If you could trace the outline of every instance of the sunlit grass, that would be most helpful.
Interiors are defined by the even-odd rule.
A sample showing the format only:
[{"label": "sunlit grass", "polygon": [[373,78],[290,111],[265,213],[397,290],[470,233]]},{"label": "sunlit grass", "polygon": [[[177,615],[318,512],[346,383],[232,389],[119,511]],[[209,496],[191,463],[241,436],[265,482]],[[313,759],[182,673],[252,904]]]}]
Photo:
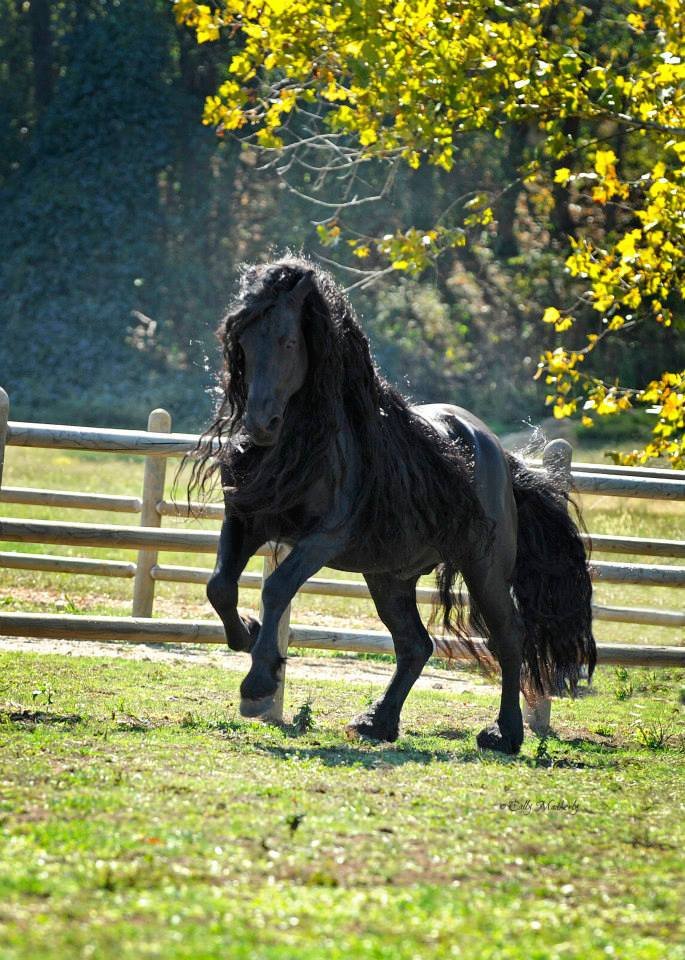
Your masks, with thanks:
[{"label": "sunlit grass", "polygon": [[[685,785],[683,706],[685,670],[600,669],[589,696],[554,702],[552,735],[543,742],[528,735],[519,759],[480,754],[474,735],[496,712],[495,693],[472,685],[467,692],[415,691],[406,704],[402,737],[393,747],[345,743],[341,727],[376,694],[367,687],[290,677],[286,686],[286,720],[310,703],[313,729],[265,726],[239,719],[237,674],[212,666],[0,653],[0,957],[4,960],[139,960],[215,960],[413,960],[418,957],[511,960],[683,959],[683,789]],[[7,485],[141,495],[142,463],[135,458],[9,448],[5,476]],[[132,581],[0,569],[0,609],[130,614]],[[683,504],[585,497],[586,521],[592,532],[672,539],[683,535]],[[292,620],[344,627],[382,628],[369,601],[300,595]],[[199,585],[157,584],[156,616],[213,617]],[[679,609],[681,590],[599,585],[599,602]],[[0,505],[3,515],[137,525],[137,515]],[[681,631],[598,622],[599,639],[678,644]],[[133,551],[2,544],[2,549],[135,560]],[[210,554],[162,554],[163,563],[210,566]],[[165,518],[164,526],[216,528],[218,524]],[[241,603],[255,611],[259,592],[244,590]]]},{"label": "sunlit grass", "polygon": [[478,752],[474,735],[497,709],[493,692],[416,691],[406,705],[402,737],[392,746],[345,742],[341,727],[367,703],[369,690],[351,683],[292,680],[287,687],[286,718],[310,701],[313,725],[309,731],[244,722],[237,713],[237,674],[214,666],[0,653],[0,954],[4,960],[140,960],[343,960],[452,960],[552,960],[655,960],[684,958],[682,928],[685,759],[680,691],[684,671],[633,671],[630,696],[618,697],[615,671],[602,671],[591,696],[554,705],[554,732],[544,742],[528,736],[517,759]]}]

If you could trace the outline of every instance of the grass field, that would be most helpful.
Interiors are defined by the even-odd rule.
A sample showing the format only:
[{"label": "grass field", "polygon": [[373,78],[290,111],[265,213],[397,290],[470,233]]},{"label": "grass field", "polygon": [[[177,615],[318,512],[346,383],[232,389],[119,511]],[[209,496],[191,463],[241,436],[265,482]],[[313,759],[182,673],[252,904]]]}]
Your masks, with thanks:
[{"label": "grass field", "polygon": [[[479,684],[460,694],[431,690],[414,691],[405,709],[403,735],[394,747],[346,743],[342,726],[379,691],[347,682],[288,680],[285,717],[299,720],[277,728],[240,720],[237,712],[239,675],[213,666],[0,652],[0,960],[170,958],[296,960],[465,958],[469,960],[533,960],[618,957],[634,960],[683,958],[685,791],[684,671],[601,670],[589,696],[554,704],[554,734],[542,741],[529,736],[518,759],[484,754],[475,748],[475,734],[496,712],[496,693]],[[5,484],[139,494],[143,471],[137,459],[9,448]],[[129,614],[132,581],[0,570],[0,609]],[[670,538],[682,536],[684,505],[586,498],[590,531]],[[296,601],[293,621],[379,629],[369,602],[305,595]],[[156,616],[211,617],[200,586],[162,583],[157,589]],[[600,586],[599,601],[679,609],[682,593],[672,589]],[[137,516],[2,505],[3,515],[137,524]],[[674,644],[682,641],[681,631],[599,623],[599,639]],[[130,552],[3,544],[8,549],[132,559]],[[209,566],[210,556],[164,554],[164,562]],[[244,609],[256,608],[257,592],[243,591]]]},{"label": "grass field", "polygon": [[286,713],[291,717],[311,696],[314,725],[264,726],[238,718],[237,674],[197,666],[19,654],[0,654],[0,955],[4,960],[165,958],[287,960],[456,958],[526,960],[557,958],[656,960],[685,958],[681,908],[685,897],[685,756],[682,715],[683,671],[632,671],[630,691],[621,672],[603,670],[591,696],[554,705],[555,734],[542,741],[527,737],[521,756],[513,759],[477,752],[473,735],[496,708],[490,690],[459,695],[417,690],[406,705],[403,737],[393,747],[346,743],[340,727],[368,701],[369,690],[341,683],[288,683]]}]

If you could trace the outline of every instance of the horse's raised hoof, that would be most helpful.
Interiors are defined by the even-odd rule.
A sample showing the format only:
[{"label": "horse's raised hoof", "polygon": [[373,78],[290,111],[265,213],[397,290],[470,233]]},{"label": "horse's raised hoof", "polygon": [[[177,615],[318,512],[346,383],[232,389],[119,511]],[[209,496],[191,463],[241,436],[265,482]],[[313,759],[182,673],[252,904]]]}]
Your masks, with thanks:
[{"label": "horse's raised hoof", "polygon": [[399,733],[399,729],[398,725],[391,726],[383,723],[378,720],[371,714],[364,714],[351,721],[345,728],[345,734],[348,740],[354,740],[362,739],[380,742],[394,742],[398,739]]},{"label": "horse's raised hoof", "polygon": [[501,731],[499,723],[495,723],[481,731],[477,736],[477,744],[480,749],[487,749],[494,750],[509,755],[516,755],[520,750],[523,738],[515,737]]},{"label": "horse's raised hoof", "polygon": [[256,700],[241,698],[240,705],[240,713],[242,717],[253,719],[262,717],[268,714],[274,704],[275,696],[272,695]]},{"label": "horse's raised hoof", "polygon": [[239,617],[244,630],[227,631],[227,644],[230,651],[250,653],[258,637],[261,626],[259,621],[251,617]]},{"label": "horse's raised hoof", "polygon": [[249,636],[249,641],[247,646],[243,648],[247,653],[251,651],[258,637],[261,627],[261,623],[256,619],[252,617],[241,617],[242,621]]}]

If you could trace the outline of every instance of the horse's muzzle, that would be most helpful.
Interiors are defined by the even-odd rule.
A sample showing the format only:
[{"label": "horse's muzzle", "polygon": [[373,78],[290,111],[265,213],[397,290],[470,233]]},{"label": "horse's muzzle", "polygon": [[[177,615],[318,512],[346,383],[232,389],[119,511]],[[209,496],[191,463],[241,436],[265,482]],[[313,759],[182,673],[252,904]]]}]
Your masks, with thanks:
[{"label": "horse's muzzle", "polygon": [[243,422],[243,427],[251,442],[260,447],[269,447],[275,445],[279,437],[282,424],[282,417],[278,416],[273,416],[266,424],[256,423],[250,418],[246,417]]}]

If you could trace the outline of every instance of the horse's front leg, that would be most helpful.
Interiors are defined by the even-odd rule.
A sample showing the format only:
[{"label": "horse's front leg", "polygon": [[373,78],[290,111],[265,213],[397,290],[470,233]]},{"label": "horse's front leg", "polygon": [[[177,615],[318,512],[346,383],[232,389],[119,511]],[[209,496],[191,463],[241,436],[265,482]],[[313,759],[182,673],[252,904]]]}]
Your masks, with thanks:
[{"label": "horse's front leg", "polygon": [[231,649],[238,651],[250,651],[259,632],[259,622],[251,618],[245,620],[238,613],[238,581],[249,559],[264,542],[264,537],[247,528],[243,522],[234,516],[226,516],[222,525],[215,568],[207,585],[207,597],[223,623],[228,645]]},{"label": "horse's front leg", "polygon": [[278,625],[282,615],[300,587],[315,573],[340,551],[341,543],[339,537],[323,534],[315,534],[302,539],[265,582],[262,593],[263,620],[257,640],[251,650],[252,666],[241,685],[241,715],[249,717],[262,716],[270,710],[278,686],[283,659],[279,651],[277,639]]}]

